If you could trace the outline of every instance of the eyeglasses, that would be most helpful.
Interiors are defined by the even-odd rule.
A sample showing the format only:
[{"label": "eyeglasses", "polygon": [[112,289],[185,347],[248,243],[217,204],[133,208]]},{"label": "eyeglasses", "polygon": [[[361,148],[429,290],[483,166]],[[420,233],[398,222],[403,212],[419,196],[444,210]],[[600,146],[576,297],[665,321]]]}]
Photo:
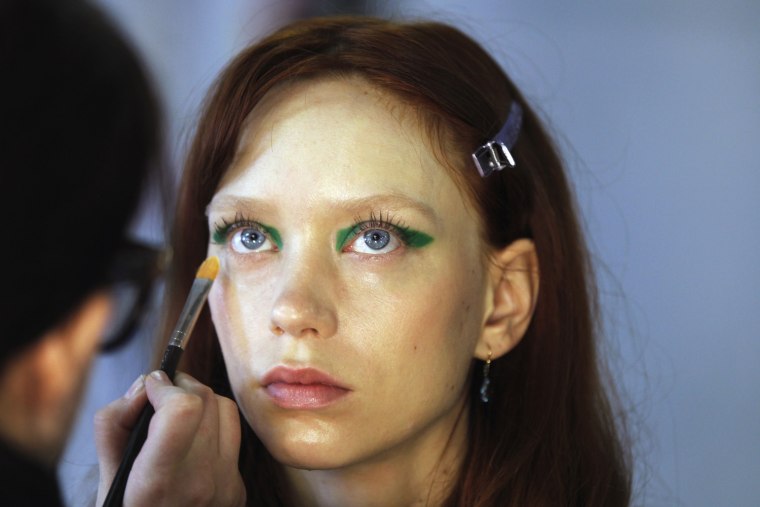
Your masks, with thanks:
[{"label": "eyeglasses", "polygon": [[125,345],[134,334],[147,308],[155,283],[163,273],[169,257],[166,251],[131,240],[124,240],[105,276],[104,285],[109,288],[113,303],[112,314],[102,340],[99,351],[109,353]]}]

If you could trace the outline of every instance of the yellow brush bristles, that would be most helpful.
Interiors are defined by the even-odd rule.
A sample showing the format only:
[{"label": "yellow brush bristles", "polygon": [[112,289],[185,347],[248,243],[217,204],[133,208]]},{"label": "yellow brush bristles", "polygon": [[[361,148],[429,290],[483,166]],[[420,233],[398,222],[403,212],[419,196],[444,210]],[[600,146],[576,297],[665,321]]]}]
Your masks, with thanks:
[{"label": "yellow brush bristles", "polygon": [[217,256],[213,256],[206,259],[201,265],[198,270],[196,274],[196,278],[203,278],[208,279],[213,281],[216,277],[218,273],[219,269],[219,261]]}]

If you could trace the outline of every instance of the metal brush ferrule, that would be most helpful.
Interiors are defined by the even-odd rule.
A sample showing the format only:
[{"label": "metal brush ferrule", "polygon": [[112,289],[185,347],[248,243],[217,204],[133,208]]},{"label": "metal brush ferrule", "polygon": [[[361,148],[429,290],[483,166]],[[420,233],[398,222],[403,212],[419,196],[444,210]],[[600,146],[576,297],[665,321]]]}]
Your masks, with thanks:
[{"label": "metal brush ferrule", "polygon": [[186,341],[195,324],[212,285],[213,281],[205,278],[195,278],[187,299],[178,319],[178,321],[170,338],[168,345],[178,347],[184,349],[186,345]]}]

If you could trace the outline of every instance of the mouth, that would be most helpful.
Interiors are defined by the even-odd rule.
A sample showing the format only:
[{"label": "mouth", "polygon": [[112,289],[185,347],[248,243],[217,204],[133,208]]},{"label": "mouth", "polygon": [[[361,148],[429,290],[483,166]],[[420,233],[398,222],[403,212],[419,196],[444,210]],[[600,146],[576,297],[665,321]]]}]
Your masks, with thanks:
[{"label": "mouth", "polygon": [[325,373],[313,368],[293,369],[280,366],[269,371],[262,380],[261,385],[273,403],[281,408],[295,410],[308,410],[324,408],[337,403],[351,392],[349,388]]}]

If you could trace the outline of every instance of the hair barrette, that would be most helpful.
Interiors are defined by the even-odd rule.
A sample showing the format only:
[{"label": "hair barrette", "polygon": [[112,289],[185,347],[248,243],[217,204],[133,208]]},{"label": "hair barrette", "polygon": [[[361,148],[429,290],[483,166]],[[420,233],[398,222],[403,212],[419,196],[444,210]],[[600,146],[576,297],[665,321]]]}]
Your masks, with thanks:
[{"label": "hair barrette", "polygon": [[495,171],[500,171],[508,167],[514,168],[516,164],[510,150],[512,150],[519,134],[521,128],[523,115],[522,110],[518,103],[513,101],[511,105],[507,118],[503,126],[493,139],[479,147],[472,153],[472,157],[478,171],[483,178],[487,177]]}]

